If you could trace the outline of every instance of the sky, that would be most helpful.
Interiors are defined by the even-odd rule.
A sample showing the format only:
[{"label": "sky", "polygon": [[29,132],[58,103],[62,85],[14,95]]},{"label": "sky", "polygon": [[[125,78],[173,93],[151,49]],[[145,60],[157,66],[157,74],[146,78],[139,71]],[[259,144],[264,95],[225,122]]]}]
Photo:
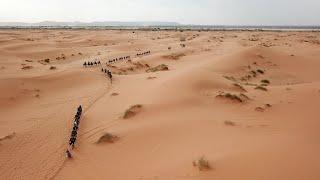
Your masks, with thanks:
[{"label": "sky", "polygon": [[161,21],[178,22],[184,24],[215,25],[320,25],[320,0],[0,0],[0,22],[29,22],[52,21],[81,21],[85,22],[100,21]]}]

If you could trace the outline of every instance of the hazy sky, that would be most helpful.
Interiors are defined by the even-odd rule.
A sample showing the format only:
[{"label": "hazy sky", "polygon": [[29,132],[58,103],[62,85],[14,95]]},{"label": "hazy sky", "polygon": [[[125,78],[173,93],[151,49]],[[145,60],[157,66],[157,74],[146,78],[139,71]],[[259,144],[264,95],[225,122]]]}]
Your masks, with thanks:
[{"label": "hazy sky", "polygon": [[92,21],[172,21],[187,24],[223,24],[228,25],[232,24],[239,25],[320,25],[320,0],[0,0],[0,21],[38,22],[47,20],[52,21],[83,21],[87,22]]}]

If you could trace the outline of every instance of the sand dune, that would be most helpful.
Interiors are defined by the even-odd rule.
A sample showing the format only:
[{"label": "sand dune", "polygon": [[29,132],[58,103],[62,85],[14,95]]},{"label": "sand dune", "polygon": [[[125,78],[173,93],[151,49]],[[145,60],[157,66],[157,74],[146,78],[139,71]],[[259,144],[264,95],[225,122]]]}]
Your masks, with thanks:
[{"label": "sand dune", "polygon": [[[0,35],[0,179],[147,179],[244,179],[300,179],[316,180],[320,178],[319,135],[320,78],[319,43],[319,34],[315,32],[254,32],[140,31],[70,30],[1,30]],[[76,109],[80,103],[83,107],[83,114],[78,132],[78,138],[75,149],[71,151],[73,158],[68,160],[65,155]],[[130,55],[131,59],[107,65],[109,59]],[[113,73],[113,84],[100,68],[109,68]],[[83,62],[101,60],[101,65],[83,67]],[[149,55],[138,56],[135,54],[151,50]]]}]

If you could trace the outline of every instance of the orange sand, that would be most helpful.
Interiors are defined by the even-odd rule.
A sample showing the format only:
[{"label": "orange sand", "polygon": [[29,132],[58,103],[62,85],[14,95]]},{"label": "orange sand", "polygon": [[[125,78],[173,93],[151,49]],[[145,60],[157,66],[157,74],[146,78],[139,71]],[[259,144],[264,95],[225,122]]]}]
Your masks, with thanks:
[{"label": "orange sand", "polygon": [[[121,31],[89,30],[0,30],[0,179],[62,179],[157,180],[181,179],[196,180],[269,180],[273,179],[286,180],[320,180],[320,118],[320,50],[320,34],[315,32],[207,32],[187,31],[183,32]],[[70,160],[66,159],[65,154],[72,125],[73,117],[79,104],[83,106],[84,114],[80,127],[76,147],[72,152],[74,158]],[[100,71],[101,67],[83,68],[82,64],[87,60],[100,59],[103,63],[103,68],[108,68],[105,64],[109,59],[131,55],[131,62],[118,62],[109,67],[114,73],[113,83]],[[211,170],[201,171],[192,164],[203,156],[210,164]],[[98,139],[106,133],[110,133],[120,138],[113,143],[97,144]],[[146,73],[148,69],[163,64],[167,65],[169,70]],[[134,105],[143,105],[138,109],[133,109],[131,118],[123,119],[124,112]],[[268,80],[271,84],[265,84],[265,90],[255,88],[262,84],[260,80]],[[151,55],[136,57],[135,54],[151,50]],[[228,92],[230,96],[215,97]],[[50,70],[51,65],[57,68]]]}]

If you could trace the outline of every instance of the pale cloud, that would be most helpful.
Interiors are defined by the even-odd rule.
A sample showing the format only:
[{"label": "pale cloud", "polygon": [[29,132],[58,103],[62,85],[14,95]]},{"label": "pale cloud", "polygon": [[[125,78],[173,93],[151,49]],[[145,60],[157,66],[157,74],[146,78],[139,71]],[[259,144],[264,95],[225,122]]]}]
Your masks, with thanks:
[{"label": "pale cloud", "polygon": [[129,0],[0,0],[0,21],[12,21],[35,22],[47,20],[56,21],[152,21],[175,21],[187,24],[216,24],[269,25],[287,25],[291,24],[302,25],[320,25],[320,0],[222,0]]}]

